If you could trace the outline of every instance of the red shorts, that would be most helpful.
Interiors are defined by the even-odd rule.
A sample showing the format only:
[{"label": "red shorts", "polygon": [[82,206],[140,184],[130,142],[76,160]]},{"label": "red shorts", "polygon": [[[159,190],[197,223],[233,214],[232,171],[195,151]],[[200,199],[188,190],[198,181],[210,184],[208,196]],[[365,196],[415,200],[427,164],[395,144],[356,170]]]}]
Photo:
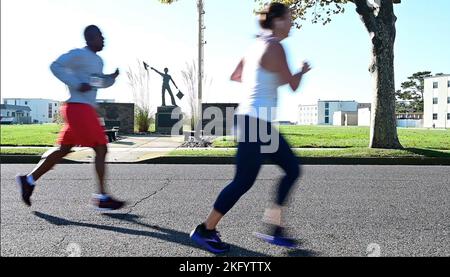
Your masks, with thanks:
[{"label": "red shorts", "polygon": [[75,103],[67,103],[62,106],[60,112],[64,119],[65,123],[63,128],[60,133],[57,141],[59,145],[66,145],[86,147],[94,147],[102,145],[107,145],[108,141],[103,128],[100,123],[96,110],[91,106],[87,104]]}]

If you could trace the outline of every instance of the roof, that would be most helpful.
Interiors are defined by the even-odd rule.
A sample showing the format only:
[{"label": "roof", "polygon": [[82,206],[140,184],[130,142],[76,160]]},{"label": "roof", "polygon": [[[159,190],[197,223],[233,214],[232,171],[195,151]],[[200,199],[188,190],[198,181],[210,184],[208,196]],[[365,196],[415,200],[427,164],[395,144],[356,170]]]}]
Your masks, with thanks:
[{"label": "roof", "polygon": [[31,111],[30,107],[26,106],[6,105],[8,104],[0,104],[0,108],[6,110],[11,110],[22,111],[26,111],[30,112]]},{"label": "roof", "polygon": [[444,74],[442,75],[437,75],[429,77],[425,77],[424,79],[431,79],[445,77],[450,77],[450,74]]},{"label": "roof", "polygon": [[29,101],[37,100],[41,100],[53,102],[62,102],[60,101],[51,99],[39,98],[3,98],[3,100],[31,100]]},{"label": "roof", "polygon": [[334,102],[332,103],[340,102],[338,103],[343,102],[350,102],[354,103],[357,101],[353,100],[318,100],[318,102]]}]

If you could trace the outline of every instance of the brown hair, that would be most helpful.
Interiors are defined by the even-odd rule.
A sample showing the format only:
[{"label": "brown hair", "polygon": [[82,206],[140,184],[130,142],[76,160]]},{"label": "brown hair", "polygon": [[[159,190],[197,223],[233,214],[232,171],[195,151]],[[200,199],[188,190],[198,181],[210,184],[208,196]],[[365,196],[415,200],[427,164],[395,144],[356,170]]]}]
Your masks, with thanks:
[{"label": "brown hair", "polygon": [[271,4],[265,7],[262,11],[256,13],[260,15],[259,23],[262,29],[272,29],[273,27],[273,23],[274,19],[282,17],[286,14],[289,10],[287,6],[281,3],[276,2],[272,2]]}]

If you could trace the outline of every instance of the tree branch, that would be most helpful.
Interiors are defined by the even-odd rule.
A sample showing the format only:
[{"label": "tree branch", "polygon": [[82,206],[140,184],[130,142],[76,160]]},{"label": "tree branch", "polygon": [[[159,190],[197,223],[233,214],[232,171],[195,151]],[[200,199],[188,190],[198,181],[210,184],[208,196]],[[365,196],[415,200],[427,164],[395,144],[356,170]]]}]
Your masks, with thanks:
[{"label": "tree branch", "polygon": [[365,26],[369,33],[376,33],[378,28],[376,18],[373,12],[373,9],[368,6],[367,4],[367,0],[355,0],[351,1],[356,5],[356,11],[360,16]]}]

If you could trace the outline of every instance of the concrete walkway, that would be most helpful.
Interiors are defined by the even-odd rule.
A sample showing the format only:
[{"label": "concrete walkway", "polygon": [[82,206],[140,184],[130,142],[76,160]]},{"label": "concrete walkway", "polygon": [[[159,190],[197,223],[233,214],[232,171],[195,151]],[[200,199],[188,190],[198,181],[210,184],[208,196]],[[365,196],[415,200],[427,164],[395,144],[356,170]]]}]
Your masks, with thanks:
[{"label": "concrete walkway", "polygon": [[[180,147],[184,142],[184,136],[177,136],[173,137],[167,136],[159,136],[154,135],[150,136],[131,136],[123,137],[118,141],[108,144],[108,148],[107,163],[131,163],[138,162],[163,156]],[[92,162],[95,156],[95,152],[90,148],[85,148],[75,147],[73,153],[69,154],[65,159],[78,162]],[[55,148],[50,148],[48,152],[43,155],[43,158],[54,149]]]}]

